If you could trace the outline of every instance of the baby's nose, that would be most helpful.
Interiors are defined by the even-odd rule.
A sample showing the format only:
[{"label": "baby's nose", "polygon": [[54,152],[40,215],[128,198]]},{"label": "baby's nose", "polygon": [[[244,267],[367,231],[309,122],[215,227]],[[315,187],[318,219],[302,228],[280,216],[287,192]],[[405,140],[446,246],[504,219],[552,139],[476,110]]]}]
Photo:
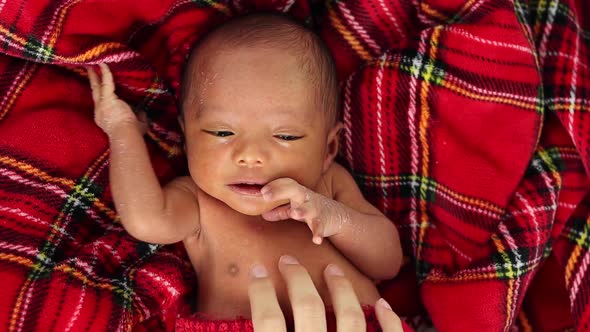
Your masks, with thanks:
[{"label": "baby's nose", "polygon": [[251,144],[245,143],[242,148],[236,151],[235,156],[235,160],[236,164],[242,167],[262,167],[265,163],[265,157],[264,152],[262,148],[256,144]]},{"label": "baby's nose", "polygon": [[242,166],[253,167],[258,166],[262,166],[263,162],[261,157],[256,155],[242,155],[237,161],[238,165]]}]

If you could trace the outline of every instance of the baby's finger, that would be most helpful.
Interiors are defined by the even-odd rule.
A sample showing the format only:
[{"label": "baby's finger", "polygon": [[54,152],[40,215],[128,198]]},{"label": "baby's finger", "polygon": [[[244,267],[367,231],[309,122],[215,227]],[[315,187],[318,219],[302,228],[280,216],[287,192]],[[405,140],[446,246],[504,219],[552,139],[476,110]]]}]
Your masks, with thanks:
[{"label": "baby's finger", "polygon": [[289,215],[290,207],[286,205],[284,206],[280,206],[275,208],[270,211],[263,213],[262,216],[266,221],[277,221],[289,219]]},{"label": "baby's finger", "polygon": [[289,217],[296,220],[305,221],[309,216],[310,218],[310,208],[305,202],[297,207],[294,207],[290,206],[289,213]]},{"label": "baby's finger", "polygon": [[308,195],[307,193],[308,189],[302,186],[294,180],[289,178],[282,178],[273,181],[264,186],[261,190],[261,193],[266,201],[289,200],[291,207],[296,208],[305,202]]},{"label": "baby's finger", "polygon": [[90,84],[92,95],[92,97],[95,104],[99,99],[100,101],[100,83],[99,78],[97,74],[94,70],[94,69],[90,67],[86,67]]},{"label": "baby's finger", "polygon": [[326,321],[324,304],[316,289],[310,276],[303,266],[301,266],[295,258],[287,255],[281,257],[279,264],[279,269],[286,283],[293,313],[296,332],[301,332],[314,331],[322,332],[326,331]]},{"label": "baby's finger", "polygon": [[275,289],[266,269],[261,265],[253,265],[250,271],[250,282],[248,292],[250,300],[252,320],[255,330],[265,332],[286,331],[286,326],[284,317],[278,302]]},{"label": "baby's finger", "polygon": [[338,332],[351,331],[366,331],[366,322],[364,314],[351,283],[344,275],[341,269],[333,264],[329,264],[324,271],[324,277],[329,290],[336,318]]},{"label": "baby's finger", "polygon": [[399,317],[393,311],[389,305],[385,300],[381,298],[377,302],[375,306],[376,315],[379,322],[381,326],[383,332],[403,332],[403,328],[402,323]]},{"label": "baby's finger", "polygon": [[101,95],[103,98],[111,95],[114,94],[115,88],[112,74],[107,64],[103,63],[100,63],[99,66],[101,70],[102,75],[101,90]]},{"label": "baby's finger", "polygon": [[324,225],[319,219],[315,218],[310,220],[308,224],[312,233],[312,242],[318,245],[321,245],[323,240],[324,229]]},{"label": "baby's finger", "polygon": [[301,221],[306,223],[311,231],[313,236],[312,239],[313,242],[318,245],[322,243],[324,228],[323,223],[321,223],[312,205],[304,203],[298,207],[289,209],[289,216],[291,219]]}]

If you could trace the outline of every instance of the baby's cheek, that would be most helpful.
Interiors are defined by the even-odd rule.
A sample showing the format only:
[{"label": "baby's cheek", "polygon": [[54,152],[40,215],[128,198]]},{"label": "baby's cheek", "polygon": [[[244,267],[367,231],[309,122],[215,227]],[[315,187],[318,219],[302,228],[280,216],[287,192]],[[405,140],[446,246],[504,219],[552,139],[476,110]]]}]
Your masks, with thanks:
[{"label": "baby's cheek", "polygon": [[187,156],[188,167],[192,177],[196,180],[195,178],[203,177],[202,175],[207,173],[209,166],[211,162],[195,153],[189,153]]},{"label": "baby's cheek", "polygon": [[[205,151],[197,145],[188,145],[187,152],[187,160],[190,166],[191,164],[194,165],[200,164],[204,162],[206,162],[212,158],[208,155],[206,151]],[[201,166],[205,166],[203,165],[198,165]]]},{"label": "baby's cheek", "polygon": [[209,176],[214,176],[215,172],[218,167],[217,162],[212,158],[205,158],[197,156],[193,156],[191,161],[188,166],[195,169],[193,171],[197,172],[201,175],[205,175],[209,174]]},{"label": "baby's cheek", "polygon": [[321,176],[321,166],[314,161],[307,158],[308,162],[294,164],[294,163],[290,165],[289,176],[288,176],[307,188],[314,189]]}]

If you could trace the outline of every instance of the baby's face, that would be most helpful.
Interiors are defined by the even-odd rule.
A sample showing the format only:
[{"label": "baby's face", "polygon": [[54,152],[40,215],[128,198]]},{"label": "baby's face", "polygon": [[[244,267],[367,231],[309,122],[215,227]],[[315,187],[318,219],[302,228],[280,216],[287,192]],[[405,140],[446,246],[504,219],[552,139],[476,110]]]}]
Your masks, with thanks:
[{"label": "baby's face", "polygon": [[211,58],[204,69],[195,79],[201,80],[200,91],[189,105],[185,106],[184,125],[187,154],[191,176],[200,188],[210,195],[224,202],[237,211],[249,215],[258,215],[270,209],[271,205],[263,200],[259,189],[276,178],[289,177],[310,188],[314,189],[326,167],[328,133],[324,114],[315,101],[313,87],[296,58],[284,51],[252,48],[242,48],[231,52],[226,51]]}]

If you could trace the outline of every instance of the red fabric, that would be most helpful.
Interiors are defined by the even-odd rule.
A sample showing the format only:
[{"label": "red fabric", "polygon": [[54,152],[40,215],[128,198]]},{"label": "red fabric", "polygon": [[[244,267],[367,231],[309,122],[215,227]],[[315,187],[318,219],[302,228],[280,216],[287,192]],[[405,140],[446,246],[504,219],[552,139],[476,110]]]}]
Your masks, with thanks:
[{"label": "red fabric", "polygon": [[[185,171],[175,97],[185,56],[192,43],[213,27],[243,12],[265,10],[284,11],[314,25],[336,58],[342,90],[344,131],[341,160],[349,166],[367,198],[396,222],[415,277],[383,284],[382,292],[396,309],[411,301],[407,314],[423,314],[418,298],[438,331],[492,331],[530,328],[537,323],[557,326],[555,318],[538,306],[523,305],[530,293],[560,287],[568,300],[555,301],[561,315],[569,311],[575,331],[590,331],[589,285],[590,239],[590,74],[588,2],[581,0],[548,1],[506,0],[458,1],[431,0],[285,1],[224,1],[132,0],[86,1],[0,0],[0,247],[0,331],[172,331],[180,300],[193,294],[196,276],[181,249],[174,247],[159,248],[132,240],[117,223],[108,184],[108,147],[106,138],[93,122],[91,97],[83,66],[107,62],[114,72],[118,94],[138,110],[146,110],[151,121],[146,140],[159,178],[164,182]],[[541,268],[549,256],[555,260],[551,278],[541,279]],[[395,291],[417,289],[418,295]]]},{"label": "red fabric", "polygon": [[[177,319],[175,331],[178,332],[250,332],[254,331],[252,321],[248,319],[222,320],[217,320],[207,319],[198,315],[194,315],[189,317],[181,317]],[[378,321],[373,307],[365,307],[363,309],[366,321],[366,332],[378,332],[382,331],[381,327]],[[336,318],[333,311],[328,310],[326,314],[327,330],[330,331],[337,331]],[[413,332],[412,328],[404,322],[402,322],[403,332]]]},{"label": "red fabric", "polygon": [[530,285],[529,290],[524,300],[523,307],[525,313],[522,320],[526,321],[533,331],[564,331],[575,324],[569,310],[569,300],[563,284],[563,276],[560,272],[560,268],[555,258],[552,255],[544,264]]}]

